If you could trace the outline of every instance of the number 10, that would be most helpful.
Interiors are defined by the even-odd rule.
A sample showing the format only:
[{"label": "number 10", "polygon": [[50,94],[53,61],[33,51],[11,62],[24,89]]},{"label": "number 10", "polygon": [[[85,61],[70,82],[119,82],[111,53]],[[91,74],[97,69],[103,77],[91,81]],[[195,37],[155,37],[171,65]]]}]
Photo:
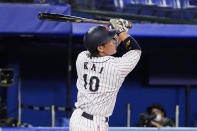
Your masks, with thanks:
[{"label": "number 10", "polygon": [[[89,90],[93,92],[96,92],[98,89],[99,88],[99,84],[100,80],[99,81],[98,77],[94,76],[91,76],[89,82]],[[87,83],[88,85],[87,80],[87,74],[84,74],[83,76],[85,84],[84,85],[85,89],[87,89]],[[91,87],[93,86],[93,81],[95,80],[96,81],[95,86],[95,88]]]}]

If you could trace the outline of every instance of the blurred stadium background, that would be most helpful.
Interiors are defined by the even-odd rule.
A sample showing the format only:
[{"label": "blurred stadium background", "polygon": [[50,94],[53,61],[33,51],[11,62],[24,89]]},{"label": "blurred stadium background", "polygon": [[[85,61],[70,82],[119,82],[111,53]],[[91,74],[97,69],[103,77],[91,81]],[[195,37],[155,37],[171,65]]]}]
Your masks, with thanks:
[{"label": "blurred stadium background", "polygon": [[[179,105],[179,127],[197,127],[197,106],[196,102],[197,96],[197,59],[197,0],[0,0],[0,87],[0,127],[13,127],[17,126],[24,127],[38,126],[45,127],[53,126],[58,127],[63,127],[68,126],[68,121],[73,109],[77,91],[75,86],[77,75],[76,77],[75,61],[78,53],[84,49],[82,42],[83,34],[95,24],[81,23],[66,23],[46,21],[40,21],[37,17],[38,12],[44,12],[64,14],[96,19],[108,20],[111,18],[123,18],[133,22],[133,28],[129,32],[141,45],[143,52],[141,59],[137,67],[126,79],[120,90],[114,112],[110,118],[109,125],[112,127],[127,127],[127,103],[131,105],[131,111],[130,126],[135,127],[140,113],[145,112],[147,107],[154,103],[161,103],[166,110],[168,117],[174,119],[176,114],[175,107]],[[56,120],[53,123],[52,119]]]}]

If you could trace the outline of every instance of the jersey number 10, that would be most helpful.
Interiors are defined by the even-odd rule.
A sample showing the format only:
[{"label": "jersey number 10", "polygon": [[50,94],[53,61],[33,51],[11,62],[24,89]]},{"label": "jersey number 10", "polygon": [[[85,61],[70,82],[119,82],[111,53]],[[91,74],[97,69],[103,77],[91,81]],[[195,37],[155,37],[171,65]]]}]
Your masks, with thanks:
[{"label": "jersey number 10", "polygon": [[[96,92],[98,90],[99,86],[100,79],[99,81],[98,77],[94,76],[91,76],[89,80],[89,90],[93,92]],[[83,76],[85,84],[84,85],[85,89],[87,89],[87,83],[88,85],[87,80],[87,74],[84,74]],[[93,84],[94,84],[94,86],[96,87],[93,87]],[[95,82],[95,85],[94,83],[92,82]]]}]

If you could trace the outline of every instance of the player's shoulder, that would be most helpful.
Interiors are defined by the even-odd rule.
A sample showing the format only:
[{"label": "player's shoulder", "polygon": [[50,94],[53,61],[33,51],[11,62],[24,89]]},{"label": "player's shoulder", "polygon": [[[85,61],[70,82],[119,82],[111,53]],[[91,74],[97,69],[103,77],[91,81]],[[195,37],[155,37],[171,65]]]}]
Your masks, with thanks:
[{"label": "player's shoulder", "polygon": [[122,56],[130,56],[137,55],[138,56],[139,55],[140,57],[141,53],[141,50],[131,50],[129,51]]},{"label": "player's shoulder", "polygon": [[78,58],[84,57],[88,57],[89,55],[89,51],[83,51],[78,54]]}]

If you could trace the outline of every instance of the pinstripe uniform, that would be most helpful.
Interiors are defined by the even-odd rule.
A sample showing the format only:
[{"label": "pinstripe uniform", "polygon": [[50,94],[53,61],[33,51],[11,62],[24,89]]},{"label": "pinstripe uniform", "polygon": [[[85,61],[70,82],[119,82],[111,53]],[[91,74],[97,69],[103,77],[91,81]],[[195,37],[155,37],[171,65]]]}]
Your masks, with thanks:
[{"label": "pinstripe uniform", "polygon": [[[130,50],[121,57],[106,56],[100,57],[95,57],[89,58],[89,51],[84,51],[79,54],[76,62],[77,74],[78,74],[77,85],[78,90],[77,101],[75,105],[77,109],[74,111],[70,120],[70,131],[108,131],[108,117],[111,116],[115,105],[117,94],[126,76],[131,72],[138,62],[140,58],[140,53],[136,50]],[[88,115],[84,114],[84,112],[93,115],[93,120],[87,119]]]}]

